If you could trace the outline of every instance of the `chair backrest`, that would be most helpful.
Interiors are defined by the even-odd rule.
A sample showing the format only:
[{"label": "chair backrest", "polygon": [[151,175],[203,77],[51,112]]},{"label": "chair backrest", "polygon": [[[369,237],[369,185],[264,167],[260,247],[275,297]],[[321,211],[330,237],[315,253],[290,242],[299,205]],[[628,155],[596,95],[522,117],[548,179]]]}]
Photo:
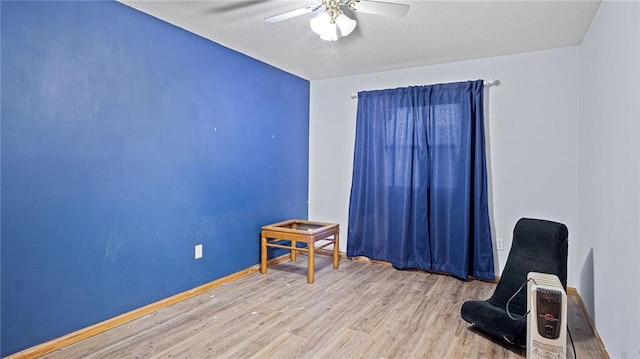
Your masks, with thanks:
[{"label": "chair backrest", "polygon": [[[503,271],[494,293],[488,302],[498,307],[505,308],[507,302],[527,279],[527,273],[536,272],[554,274],[558,277],[566,291],[567,283],[568,230],[564,224],[545,220],[522,218],[516,224],[513,235],[513,242]],[[523,315],[526,311],[526,285],[509,304],[509,312],[518,315]]]}]

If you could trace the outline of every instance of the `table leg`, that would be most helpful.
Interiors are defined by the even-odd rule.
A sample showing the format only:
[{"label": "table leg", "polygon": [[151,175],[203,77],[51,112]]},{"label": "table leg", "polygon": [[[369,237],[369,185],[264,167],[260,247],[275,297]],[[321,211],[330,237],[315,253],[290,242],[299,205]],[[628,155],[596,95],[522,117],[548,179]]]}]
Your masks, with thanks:
[{"label": "table leg", "polygon": [[[297,250],[291,249],[290,252],[290,260],[292,261],[296,261]],[[297,242],[293,240],[290,241],[292,249],[293,248],[297,248]]]},{"label": "table leg", "polygon": [[315,249],[313,241],[309,241],[307,246],[308,248],[308,265],[307,276],[307,280],[309,284],[313,284],[314,282],[314,263]]},{"label": "table leg", "polygon": [[[290,251],[290,260],[292,261],[296,261],[297,251],[292,249]],[[297,248],[297,242],[293,240],[292,241],[291,239],[290,244],[292,248]],[[298,227],[297,223],[294,222],[292,226],[292,229],[297,229]]]},{"label": "table leg", "polygon": [[266,244],[267,242],[267,238],[263,235],[261,235],[261,254],[260,271],[263,275],[267,273],[267,248]]},{"label": "table leg", "polygon": [[335,236],[334,234],[333,254],[333,267],[334,269],[338,269],[339,265],[339,231],[336,231]]}]

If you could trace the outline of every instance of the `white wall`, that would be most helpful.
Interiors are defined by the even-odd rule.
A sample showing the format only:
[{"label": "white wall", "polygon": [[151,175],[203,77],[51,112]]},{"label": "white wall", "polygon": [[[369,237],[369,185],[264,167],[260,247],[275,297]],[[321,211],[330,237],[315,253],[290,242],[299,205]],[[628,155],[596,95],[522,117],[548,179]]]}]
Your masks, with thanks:
[{"label": "white wall", "polygon": [[582,234],[580,244],[573,254],[577,258],[580,275],[579,291],[612,358],[640,358],[640,123],[640,2],[602,2],[581,46],[579,145],[579,223]]},{"label": "white wall", "polygon": [[580,240],[577,229],[578,111],[579,47],[571,47],[545,51],[338,78],[311,82],[310,133],[309,218],[341,224],[342,242],[339,249],[346,250],[349,198],[351,182],[357,100],[351,99],[350,94],[358,91],[492,78],[500,80],[500,85],[488,89],[488,113],[487,117],[490,177],[490,193],[495,237],[505,239],[505,250],[496,254],[498,270],[502,269],[507,256],[515,223],[520,217],[536,217],[558,221],[568,225],[570,240],[569,271],[568,285],[577,286],[577,267],[572,261],[575,242]]},{"label": "white wall", "polygon": [[341,223],[343,238],[341,250],[346,250],[349,197],[357,100],[350,99],[350,94],[358,91],[425,84],[494,78],[502,83],[487,90],[487,114],[490,178],[490,198],[495,238],[505,238],[505,251],[497,253],[499,271],[503,268],[510,245],[511,233],[515,221],[522,216],[541,217],[565,223],[569,229],[569,285],[578,289],[612,358],[640,358],[640,168],[640,2],[615,2],[603,1],[581,45],[575,47],[317,81],[311,82],[309,216],[314,219]]}]

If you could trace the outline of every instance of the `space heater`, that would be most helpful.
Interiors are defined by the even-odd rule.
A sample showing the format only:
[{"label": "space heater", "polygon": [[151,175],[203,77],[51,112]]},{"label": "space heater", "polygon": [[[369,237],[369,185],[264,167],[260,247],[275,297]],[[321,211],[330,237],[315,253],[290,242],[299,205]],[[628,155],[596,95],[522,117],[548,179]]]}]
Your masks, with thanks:
[{"label": "space heater", "polygon": [[528,359],[566,359],[566,345],[567,317],[566,313],[567,303],[566,293],[559,279],[556,275],[534,272],[530,272],[527,276],[528,281],[527,288],[527,341],[526,350]]}]

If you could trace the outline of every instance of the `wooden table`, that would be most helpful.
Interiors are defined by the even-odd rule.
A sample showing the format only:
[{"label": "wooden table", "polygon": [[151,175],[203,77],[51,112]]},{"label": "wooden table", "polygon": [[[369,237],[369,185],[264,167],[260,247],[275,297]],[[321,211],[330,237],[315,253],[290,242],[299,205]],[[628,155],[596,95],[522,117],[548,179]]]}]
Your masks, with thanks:
[{"label": "wooden table", "polygon": [[[296,260],[296,252],[300,251],[308,253],[307,283],[312,284],[314,281],[314,261],[315,251],[329,245],[333,244],[333,268],[337,269],[339,265],[339,225],[335,224],[296,219],[292,219],[274,224],[263,226],[261,234],[261,256],[260,271],[263,275],[267,273],[267,248],[269,247],[289,249],[291,262]],[[315,248],[315,242],[323,240],[328,242]],[[307,247],[297,247],[297,241],[306,242]],[[290,245],[281,244],[282,241],[288,241]]]}]

